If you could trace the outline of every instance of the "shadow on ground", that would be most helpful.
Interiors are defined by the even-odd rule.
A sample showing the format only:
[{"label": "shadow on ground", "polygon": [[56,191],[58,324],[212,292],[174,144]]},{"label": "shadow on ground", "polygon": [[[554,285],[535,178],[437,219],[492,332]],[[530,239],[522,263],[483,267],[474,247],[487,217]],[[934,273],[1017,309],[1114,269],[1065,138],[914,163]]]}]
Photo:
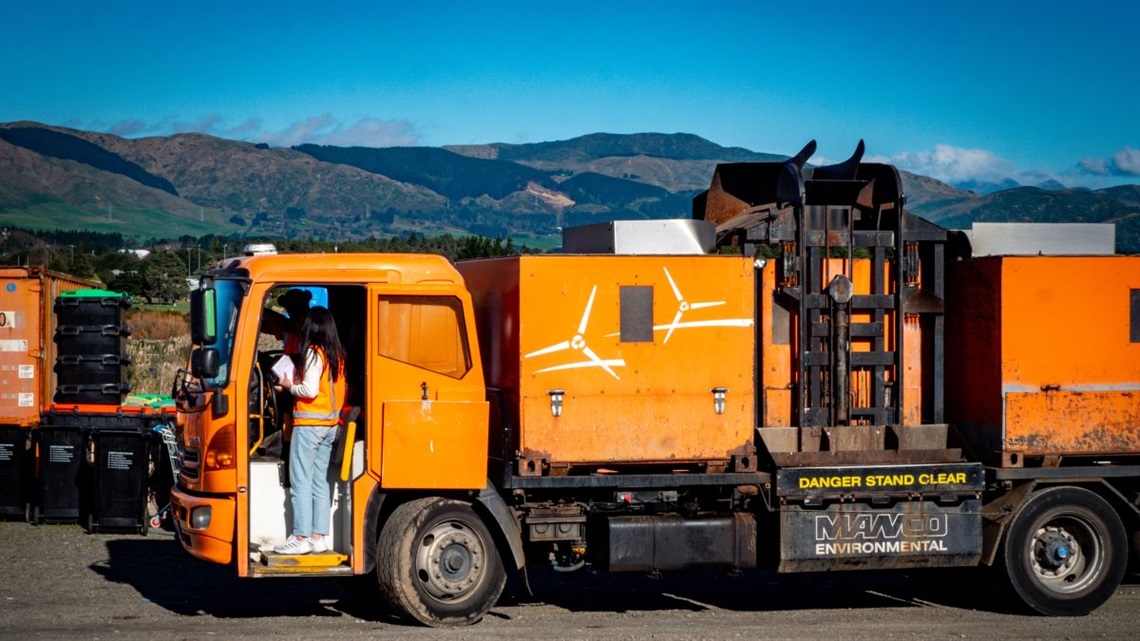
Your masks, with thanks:
[{"label": "shadow on ground", "polygon": [[355,591],[350,580],[323,578],[281,578],[239,579],[234,567],[213,564],[193,558],[171,537],[159,537],[114,539],[106,541],[109,562],[93,564],[89,568],[109,581],[130,585],[145,599],[175,613],[188,616],[208,615],[220,618],[245,618],[287,616],[350,616],[372,621],[396,621],[394,617],[383,612],[378,603],[368,603],[363,590]]},{"label": "shadow on ground", "polygon": [[[960,569],[825,573],[784,575],[752,570],[735,576],[714,572],[669,573],[658,579],[638,574],[602,574],[586,570],[565,574],[534,568],[528,573],[529,591],[522,580],[513,580],[491,616],[509,618],[507,607],[541,602],[574,612],[625,612],[667,610],[699,611],[716,608],[734,611],[765,611],[817,609],[864,609],[888,607],[947,607],[1003,613],[1019,612],[985,586],[993,581],[981,569]],[[145,599],[181,616],[207,615],[220,618],[323,616],[349,616],[373,622],[399,622],[395,617],[384,612],[364,579],[290,578],[238,579],[234,567],[213,565],[190,557],[173,538],[117,538],[106,541],[109,562],[91,565],[91,569],[109,581],[130,585]]]}]

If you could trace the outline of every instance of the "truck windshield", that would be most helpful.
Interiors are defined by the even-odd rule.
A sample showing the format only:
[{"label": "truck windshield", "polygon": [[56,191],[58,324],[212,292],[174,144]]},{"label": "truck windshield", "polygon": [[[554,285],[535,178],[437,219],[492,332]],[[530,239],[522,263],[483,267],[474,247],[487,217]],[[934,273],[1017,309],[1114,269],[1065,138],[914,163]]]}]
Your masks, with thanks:
[{"label": "truck windshield", "polygon": [[215,341],[201,346],[207,348],[216,348],[219,358],[219,366],[215,377],[202,379],[205,388],[217,388],[227,384],[231,366],[234,340],[241,304],[245,294],[242,282],[235,280],[218,279],[214,283],[214,309],[206,311],[213,314]]}]

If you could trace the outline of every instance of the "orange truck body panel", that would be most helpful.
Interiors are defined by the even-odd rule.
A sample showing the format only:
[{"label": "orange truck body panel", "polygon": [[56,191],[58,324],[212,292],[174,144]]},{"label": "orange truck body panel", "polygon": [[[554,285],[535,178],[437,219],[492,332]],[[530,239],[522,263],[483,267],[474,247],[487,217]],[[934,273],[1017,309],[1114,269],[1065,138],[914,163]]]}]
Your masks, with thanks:
[{"label": "orange truck body panel", "polygon": [[384,403],[380,474],[383,487],[411,489],[471,489],[485,487],[487,478],[488,411],[486,402],[389,401]]},{"label": "orange truck body panel", "polygon": [[[558,473],[557,468],[578,465],[665,463],[705,463],[730,460],[732,456],[751,453],[754,421],[753,381],[754,325],[753,261],[739,257],[681,256],[547,256],[514,257],[466,262],[458,264],[474,300],[488,385],[506,390],[510,423],[518,426],[517,447],[524,459],[551,468],[544,472],[533,468],[522,473]],[[726,388],[723,413],[716,412],[713,388]],[[560,415],[555,416],[556,390],[562,390]]]},{"label": "orange truck body panel", "polygon": [[1018,459],[1007,454],[1082,456],[1140,453],[1140,342],[1131,340],[1129,325],[1140,321],[1130,316],[1130,300],[1140,288],[1140,256],[1048,257],[982,257],[951,264],[947,296],[947,416],[983,451],[1007,453],[1003,461],[1014,466]]},{"label": "orange truck body panel", "polygon": [[28,427],[38,424],[41,411],[51,404],[55,385],[54,367],[57,353],[54,338],[56,323],[53,305],[60,292],[98,287],[98,283],[35,267],[0,267],[0,424]]}]

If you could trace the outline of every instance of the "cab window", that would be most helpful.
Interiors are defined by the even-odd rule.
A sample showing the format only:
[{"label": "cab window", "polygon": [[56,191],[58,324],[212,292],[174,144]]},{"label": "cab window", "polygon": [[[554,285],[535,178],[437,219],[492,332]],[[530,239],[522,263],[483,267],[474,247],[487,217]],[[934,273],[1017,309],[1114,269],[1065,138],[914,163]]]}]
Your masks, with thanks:
[{"label": "cab window", "polygon": [[457,379],[462,378],[471,368],[470,352],[463,322],[462,305],[458,298],[443,296],[418,296],[384,295],[378,298],[378,337],[379,355]]}]

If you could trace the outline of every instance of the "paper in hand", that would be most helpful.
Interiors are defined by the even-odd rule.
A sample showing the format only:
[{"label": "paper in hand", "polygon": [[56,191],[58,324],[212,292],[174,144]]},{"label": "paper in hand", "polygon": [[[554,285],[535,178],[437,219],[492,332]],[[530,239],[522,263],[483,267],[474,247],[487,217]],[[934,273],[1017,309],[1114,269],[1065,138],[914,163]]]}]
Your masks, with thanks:
[{"label": "paper in hand", "polygon": [[282,355],[273,365],[271,370],[278,381],[284,380],[295,381],[296,368],[292,358],[288,355]]}]

